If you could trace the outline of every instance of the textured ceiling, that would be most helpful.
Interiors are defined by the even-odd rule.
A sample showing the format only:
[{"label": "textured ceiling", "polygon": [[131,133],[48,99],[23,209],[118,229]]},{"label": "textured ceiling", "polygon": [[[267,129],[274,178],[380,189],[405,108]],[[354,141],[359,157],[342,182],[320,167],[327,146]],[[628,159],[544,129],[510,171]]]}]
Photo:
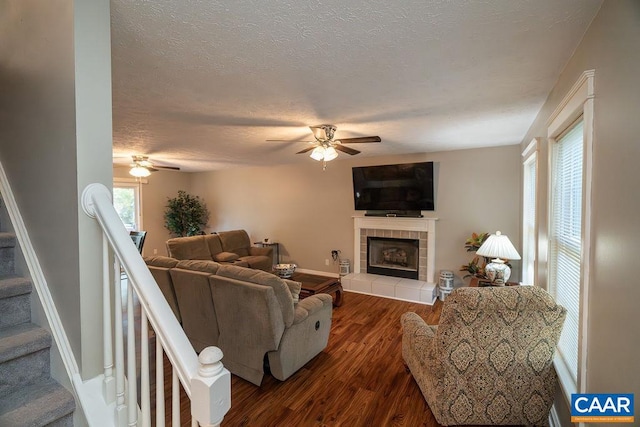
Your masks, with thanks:
[{"label": "textured ceiling", "polygon": [[[519,144],[601,4],[601,0],[496,0],[492,1],[358,0],[289,0],[179,1],[111,0],[114,151],[115,163],[129,163],[131,154],[147,154],[159,164],[183,167],[186,171],[203,171],[245,165],[268,165],[312,161],[305,155],[294,155],[313,137],[307,126],[328,123],[338,126],[335,138],[380,135],[383,143],[349,145],[362,151],[362,156],[408,153]],[[298,142],[266,142],[271,138]]]}]

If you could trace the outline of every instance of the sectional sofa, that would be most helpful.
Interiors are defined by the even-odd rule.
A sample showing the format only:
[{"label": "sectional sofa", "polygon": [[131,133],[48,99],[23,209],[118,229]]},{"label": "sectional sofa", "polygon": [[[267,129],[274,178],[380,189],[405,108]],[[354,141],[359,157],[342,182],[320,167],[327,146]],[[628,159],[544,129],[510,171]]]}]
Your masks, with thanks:
[{"label": "sectional sofa", "polygon": [[300,283],[280,278],[264,271],[236,265],[219,263],[212,260],[180,260],[169,257],[145,257],[146,263],[194,348],[198,352],[208,346],[218,346],[224,354],[223,363],[231,373],[260,386],[266,366],[275,378],[284,381],[324,349],[328,342],[332,313],[332,296],[325,294],[317,294],[299,301]]},{"label": "sectional sofa", "polygon": [[246,230],[220,231],[214,234],[172,238],[166,242],[168,255],[179,260],[207,260],[267,271],[271,271],[273,263],[271,247],[253,247]]}]

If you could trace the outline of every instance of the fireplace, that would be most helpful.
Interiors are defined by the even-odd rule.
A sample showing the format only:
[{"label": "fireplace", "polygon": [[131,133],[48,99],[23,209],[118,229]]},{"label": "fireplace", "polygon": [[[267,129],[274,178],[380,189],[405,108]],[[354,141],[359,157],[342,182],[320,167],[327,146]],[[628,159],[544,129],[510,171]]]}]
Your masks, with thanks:
[{"label": "fireplace", "polygon": [[417,280],[419,277],[419,239],[367,236],[367,273],[398,277]]},{"label": "fireplace", "polygon": [[418,281],[430,283],[435,283],[435,226],[436,218],[412,218],[355,216],[354,221],[354,274],[371,274],[373,278],[378,275],[386,275],[387,273],[379,274],[368,273],[367,269],[369,263],[367,251],[367,237],[374,237],[419,240],[418,257]]}]

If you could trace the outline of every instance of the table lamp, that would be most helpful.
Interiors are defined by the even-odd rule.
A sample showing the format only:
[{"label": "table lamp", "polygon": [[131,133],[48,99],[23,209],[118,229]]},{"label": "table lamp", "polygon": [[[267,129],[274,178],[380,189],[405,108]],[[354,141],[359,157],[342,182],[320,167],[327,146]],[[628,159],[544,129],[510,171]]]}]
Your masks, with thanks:
[{"label": "table lamp", "polygon": [[485,266],[485,272],[492,285],[499,286],[504,286],[510,277],[511,271],[510,267],[505,263],[509,260],[520,260],[521,258],[519,254],[506,235],[503,235],[499,230],[495,234],[491,234],[476,252],[476,254],[484,257],[493,258],[490,263]]}]

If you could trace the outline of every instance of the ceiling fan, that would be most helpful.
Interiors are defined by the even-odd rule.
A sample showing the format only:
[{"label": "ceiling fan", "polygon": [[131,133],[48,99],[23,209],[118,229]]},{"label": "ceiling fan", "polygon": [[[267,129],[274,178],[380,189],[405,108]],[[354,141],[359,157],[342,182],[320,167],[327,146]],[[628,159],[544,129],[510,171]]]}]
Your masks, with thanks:
[{"label": "ceiling fan", "polygon": [[310,126],[316,141],[308,141],[313,145],[295,154],[303,154],[312,151],[310,157],[315,160],[319,161],[323,161],[323,170],[326,169],[326,162],[330,161],[338,157],[338,151],[351,155],[355,155],[360,153],[360,151],[343,145],[343,144],[360,143],[376,143],[381,142],[381,138],[378,136],[334,139],[336,126],[328,124],[321,124],[323,125]]},{"label": "ceiling fan", "polygon": [[139,177],[148,177],[151,173],[161,169],[170,170],[174,170],[179,171],[180,167],[164,166],[155,165],[149,160],[148,156],[136,155],[132,155],[133,162],[130,166],[132,167],[129,172],[132,176]]}]

